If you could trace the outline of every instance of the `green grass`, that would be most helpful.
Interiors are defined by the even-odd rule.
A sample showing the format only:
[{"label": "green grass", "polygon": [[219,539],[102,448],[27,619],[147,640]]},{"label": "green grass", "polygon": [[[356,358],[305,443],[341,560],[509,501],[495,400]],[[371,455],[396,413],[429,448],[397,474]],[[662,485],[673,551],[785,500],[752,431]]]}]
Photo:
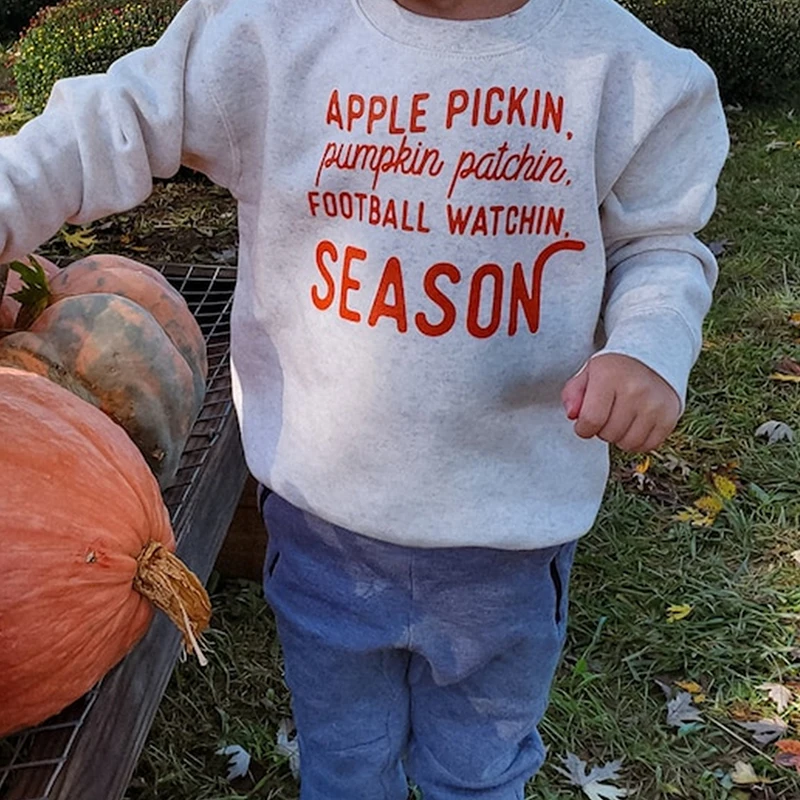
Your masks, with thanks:
[{"label": "green grass", "polygon": [[[734,800],[800,797],[799,775],[772,765],[773,746],[763,747],[763,758],[743,743],[748,737],[735,721],[776,715],[758,684],[800,678],[800,643],[796,632],[800,611],[800,569],[789,554],[800,547],[800,445],[783,443],[770,446],[754,437],[755,428],[767,419],[780,419],[800,429],[800,386],[769,380],[775,362],[786,356],[800,360],[800,331],[787,323],[789,314],[800,309],[800,148],[766,150],[770,142],[797,140],[799,127],[790,110],[730,112],[734,146],[721,183],[718,213],[703,236],[707,241],[727,241],[714,308],[707,322],[707,343],[692,379],[689,407],[680,427],[652,464],[641,488],[631,468],[639,460],[618,454],[604,507],[596,525],[579,550],[573,578],[570,636],[542,733],[550,749],[550,759],[530,788],[529,798],[564,800],[581,796],[553,768],[568,750],[593,764],[624,758],[621,785],[643,800]],[[214,660],[206,671],[187,663],[176,670],[127,800],[255,798],[295,799],[298,794],[284,758],[275,751],[277,725],[290,714],[272,622],[255,584],[221,583],[213,598],[217,607]],[[683,732],[666,726],[665,699],[654,679],[699,681],[705,690],[702,727]],[[709,529],[674,521],[676,511],[708,492],[713,474],[726,474],[736,481],[737,493]],[[235,790],[225,782],[216,747],[233,743],[250,750],[259,766],[256,779]],[[775,780],[769,787],[729,790],[723,779],[737,760],[751,761],[757,773]],[[693,610],[685,620],[668,623],[666,606],[687,603]],[[800,736],[800,707],[788,708],[789,736]]]},{"label": "green grass", "polygon": [[[210,665],[204,669],[189,661],[176,669],[146,749],[126,798],[133,800],[148,798],[207,800],[226,798],[253,797],[286,800],[297,795],[286,759],[276,753],[275,743],[280,722],[291,717],[287,693],[282,681],[282,665],[272,619],[258,585],[244,581],[229,581],[212,595],[215,608],[214,629],[207,639],[212,648]],[[214,754],[222,744],[239,744],[247,749],[259,766],[258,781],[263,785],[252,795],[235,791],[225,779],[224,759]],[[247,790],[254,788],[254,781],[249,781]]]}]

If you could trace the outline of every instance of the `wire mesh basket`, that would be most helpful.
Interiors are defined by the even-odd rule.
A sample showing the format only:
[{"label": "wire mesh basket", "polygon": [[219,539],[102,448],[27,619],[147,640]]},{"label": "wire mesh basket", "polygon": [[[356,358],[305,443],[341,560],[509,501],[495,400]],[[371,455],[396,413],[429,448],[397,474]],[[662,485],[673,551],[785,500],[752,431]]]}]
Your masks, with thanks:
[{"label": "wire mesh basket", "polygon": [[[167,264],[157,267],[185,299],[198,322],[206,340],[209,371],[204,404],[185,448],[175,480],[163,493],[180,549],[182,532],[189,529],[186,518],[189,513],[189,503],[205,470],[213,467],[212,456],[221,434],[233,413],[231,396],[230,351],[230,318],[236,275],[235,267]],[[58,784],[83,731],[102,703],[103,681],[86,695],[56,717],[37,727],[0,741],[0,800],[55,800]]]}]

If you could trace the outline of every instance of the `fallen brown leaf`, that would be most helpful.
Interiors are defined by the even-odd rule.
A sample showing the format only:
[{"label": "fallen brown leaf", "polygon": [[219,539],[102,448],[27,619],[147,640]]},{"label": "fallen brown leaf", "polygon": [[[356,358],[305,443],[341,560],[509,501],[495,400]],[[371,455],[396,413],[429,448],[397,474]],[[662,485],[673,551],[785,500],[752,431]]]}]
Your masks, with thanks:
[{"label": "fallen brown leaf", "polygon": [[741,727],[750,732],[754,741],[762,745],[767,745],[781,738],[787,730],[788,726],[783,720],[776,718],[764,719],[757,722],[742,722],[736,723]]},{"label": "fallen brown leaf", "polygon": [[691,694],[687,692],[681,692],[667,702],[667,725],[674,727],[680,727],[688,723],[702,721],[703,717],[699,709],[693,704],[693,700]]},{"label": "fallen brown leaf", "polygon": [[591,800],[617,800],[628,795],[628,790],[613,785],[612,781],[620,780],[619,771],[623,760],[608,762],[601,766],[594,766],[589,770],[586,763],[573,753],[568,752],[566,756],[561,758],[565,768],[555,767],[555,770],[567,778],[572,786],[579,788]]},{"label": "fallen brown leaf", "polygon": [[782,684],[776,683],[765,683],[758,686],[760,690],[768,692],[768,698],[775,703],[779,714],[783,713],[793,700],[792,691]]},{"label": "fallen brown leaf", "polygon": [[756,775],[752,765],[746,762],[737,761],[731,773],[731,778],[734,783],[738,785],[746,785],[770,783],[771,781],[765,777]]},{"label": "fallen brown leaf", "polygon": [[789,768],[793,768],[800,774],[800,741],[789,739],[777,741],[776,746],[781,752],[775,755],[774,762],[776,765]]},{"label": "fallen brown leaf", "polygon": [[782,421],[776,420],[769,420],[758,427],[755,432],[755,436],[760,437],[766,437],[768,444],[774,444],[783,441],[793,442],[794,438],[794,433],[791,427]]},{"label": "fallen brown leaf", "polygon": [[762,715],[759,711],[746,700],[738,699],[731,702],[728,708],[728,713],[733,720],[740,721],[758,721]]},{"label": "fallen brown leaf", "polygon": [[800,376],[800,364],[790,357],[783,357],[775,366],[775,371],[791,375],[796,375]]}]

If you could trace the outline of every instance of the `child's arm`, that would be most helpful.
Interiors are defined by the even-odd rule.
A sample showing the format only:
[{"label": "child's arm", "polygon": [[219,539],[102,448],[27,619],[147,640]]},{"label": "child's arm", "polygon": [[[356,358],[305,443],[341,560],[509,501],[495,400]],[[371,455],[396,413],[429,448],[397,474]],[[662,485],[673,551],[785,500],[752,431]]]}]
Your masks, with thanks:
[{"label": "child's arm", "polygon": [[696,60],[686,89],[644,139],[604,199],[601,210],[608,267],[604,320],[607,343],[566,386],[562,396],[569,418],[576,419],[575,432],[586,439],[595,435],[629,450],[648,450],[659,446],[674,427],[683,408],[689,372],[700,352],[702,322],[710,304],[718,269],[714,257],[693,235],[709,221],[716,201],[716,182],[728,151],[727,130],[713,75],[705,65]]},{"label": "child's arm", "polygon": [[106,74],[69,79],[56,84],[44,114],[27,124],[17,135],[0,139],[0,263],[22,256],[56,233],[65,221],[84,225],[102,216],[126,210],[142,202],[152,191],[152,177],[171,177],[183,163],[198,168],[223,185],[232,186],[237,178],[236,154],[217,95],[216,76],[211,57],[224,43],[214,39],[215,32],[204,0],[190,0],[155,47],[138,50],[115,63]]}]

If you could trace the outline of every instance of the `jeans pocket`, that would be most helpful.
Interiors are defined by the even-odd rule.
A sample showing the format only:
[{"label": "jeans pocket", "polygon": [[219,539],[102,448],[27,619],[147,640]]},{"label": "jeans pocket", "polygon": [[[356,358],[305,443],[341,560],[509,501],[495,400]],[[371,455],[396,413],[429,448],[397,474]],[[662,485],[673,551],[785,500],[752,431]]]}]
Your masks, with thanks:
[{"label": "jeans pocket", "polygon": [[264,574],[265,580],[272,577],[276,568],[281,555],[280,551],[273,553],[275,554],[270,553],[266,560]]},{"label": "jeans pocket", "polygon": [[268,529],[267,534],[268,535],[266,552],[263,567],[262,577],[264,586],[272,579],[281,557],[281,550],[275,536],[271,535]]},{"label": "jeans pocket", "polygon": [[577,541],[571,541],[560,546],[550,562],[550,572],[555,594],[555,623],[562,636],[566,634],[566,626],[568,614],[570,574],[574,558]]},{"label": "jeans pocket", "polygon": [[262,520],[264,520],[265,504],[271,492],[271,490],[260,482],[257,487],[256,495],[257,497],[257,503]]},{"label": "jeans pocket", "polygon": [[278,586],[277,579],[280,574],[280,570],[276,573],[281,557],[281,550],[269,539],[266,554],[263,566],[262,579],[262,587],[265,599],[270,606],[274,609],[274,602]]},{"label": "jeans pocket", "polygon": [[558,552],[551,560],[549,564],[551,581],[552,581],[555,593],[555,624],[560,627],[563,617],[563,599],[564,589],[558,562]]},{"label": "jeans pocket", "polygon": [[257,490],[257,500],[261,518],[267,534],[267,545],[262,575],[264,585],[272,577],[281,555],[281,553],[276,544],[275,530],[270,531],[270,527],[267,523],[267,506],[272,493],[270,489],[259,483]]}]

